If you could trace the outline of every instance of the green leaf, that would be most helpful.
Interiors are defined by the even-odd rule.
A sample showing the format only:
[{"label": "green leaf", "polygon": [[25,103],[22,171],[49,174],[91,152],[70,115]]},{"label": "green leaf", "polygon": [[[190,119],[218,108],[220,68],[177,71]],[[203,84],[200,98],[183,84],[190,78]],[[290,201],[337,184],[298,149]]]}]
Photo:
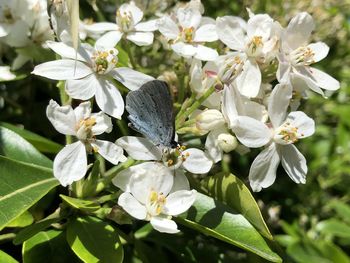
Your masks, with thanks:
[{"label": "green leaf", "polygon": [[115,262],[123,262],[123,249],[117,231],[109,224],[99,219],[91,217],[81,217],[75,219],[68,224],[67,231],[67,240],[72,249],[79,258],[85,262],[91,263],[96,262],[104,263]]},{"label": "green leaf", "polygon": [[116,46],[118,47],[116,47],[118,51],[118,60],[117,67],[130,67],[130,60],[128,55],[126,51],[119,45]]},{"label": "green leaf", "polygon": [[83,200],[66,196],[64,195],[60,195],[63,201],[73,208],[88,212],[92,212],[98,210],[100,207],[100,205],[95,202],[87,200]]},{"label": "green leaf", "polygon": [[14,132],[4,127],[0,127],[0,155],[6,156],[12,159],[17,160],[23,162],[30,163],[46,167],[52,167],[52,161],[43,155],[28,142],[20,136]]},{"label": "green leaf", "polygon": [[0,156],[0,230],[4,228],[7,224],[16,218],[38,201],[52,189],[60,183],[54,178],[51,169],[21,162],[15,161],[2,156]]},{"label": "green leaf", "polygon": [[30,143],[38,150],[41,152],[50,153],[58,153],[63,147],[63,146],[46,138],[27,130],[16,126],[9,123],[1,122],[0,121],[0,126],[4,127],[11,130],[16,133],[22,137]]},{"label": "green leaf", "polygon": [[30,225],[34,222],[34,219],[31,213],[27,211],[26,211],[20,215],[5,226],[10,227],[24,227]]},{"label": "green leaf", "polygon": [[287,248],[287,253],[293,258],[295,262],[302,263],[308,262],[309,263],[333,263],[333,262],[322,256],[321,252],[316,249],[313,245],[307,242],[305,243],[297,243],[293,244]]},{"label": "green leaf", "polygon": [[327,234],[344,238],[350,238],[350,226],[339,220],[335,219],[328,219],[330,220],[326,220],[319,222],[316,226],[316,230],[317,230],[324,234]]},{"label": "green leaf", "polygon": [[350,263],[350,259],[342,249],[335,245],[329,242],[321,241],[317,241],[319,242],[314,242],[325,257],[331,260],[331,262],[344,263]]},{"label": "green leaf", "polygon": [[202,233],[239,247],[256,254],[264,258],[273,262],[282,262],[281,258],[271,250],[264,239],[254,227],[247,220],[244,216],[233,211],[233,209],[222,203],[202,194],[197,193],[197,197],[193,206],[189,209],[187,213],[179,216],[176,220],[180,223],[196,230]]},{"label": "green leaf", "polygon": [[345,203],[338,200],[334,200],[330,202],[329,207],[333,208],[336,212],[338,216],[339,216],[344,220],[350,222],[350,206]]},{"label": "green leaf", "polygon": [[0,262],[13,263],[17,263],[19,262],[12,257],[3,251],[0,250]]},{"label": "green leaf", "polygon": [[54,223],[57,223],[60,219],[57,215],[53,214],[42,220],[32,225],[25,228],[19,232],[17,234],[13,241],[14,245],[18,245],[22,243],[35,235],[39,232],[46,229]]},{"label": "green leaf", "polygon": [[22,253],[23,255],[23,263],[51,262],[52,263],[62,263],[69,262],[71,263],[80,262],[80,261],[71,250],[65,238],[65,232],[61,231],[53,230],[48,230],[50,231],[40,232],[28,240],[23,243]]},{"label": "green leaf", "polygon": [[241,214],[252,224],[259,230],[262,235],[272,240],[273,238],[263,218],[257,203],[249,190],[242,181],[232,174],[228,174],[223,172],[218,174],[214,176],[208,177],[207,181],[208,185],[207,185],[210,195],[214,197],[214,199],[221,201]]}]

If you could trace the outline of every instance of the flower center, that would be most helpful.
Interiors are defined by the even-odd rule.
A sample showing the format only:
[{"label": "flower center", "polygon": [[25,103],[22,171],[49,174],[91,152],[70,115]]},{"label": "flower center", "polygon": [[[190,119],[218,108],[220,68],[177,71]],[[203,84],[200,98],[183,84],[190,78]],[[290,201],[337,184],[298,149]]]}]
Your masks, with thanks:
[{"label": "flower center", "polygon": [[76,128],[77,138],[82,141],[87,142],[95,137],[92,131],[92,127],[96,124],[96,119],[93,117],[88,117],[90,118],[83,119],[79,121]]},{"label": "flower center", "polygon": [[93,62],[93,67],[96,73],[101,74],[105,74],[107,73],[115,67],[118,61],[117,52],[113,49],[109,49],[111,50],[103,51],[96,51],[91,58]]},{"label": "flower center", "polygon": [[183,161],[185,161],[189,154],[188,152],[184,153],[184,150],[187,148],[184,146],[178,146],[174,149],[168,149],[164,150],[162,159],[165,166],[166,165],[168,167],[174,167],[175,169],[179,167]]},{"label": "flower center", "polygon": [[248,44],[246,53],[250,56],[256,56],[260,54],[262,50],[263,45],[262,36],[254,36]]},{"label": "flower center", "polygon": [[121,30],[121,31],[126,32],[133,30],[134,26],[134,23],[132,15],[130,11],[128,12],[124,11],[123,13],[118,10],[117,13],[117,23]]},{"label": "flower center", "polygon": [[290,122],[288,121],[287,121],[281,125],[275,132],[274,140],[278,143],[281,144],[291,144],[297,142],[300,137],[304,136],[303,134],[299,134],[298,129],[297,127],[292,126]]},{"label": "flower center", "polygon": [[158,216],[163,210],[163,208],[166,202],[166,197],[162,194],[164,193],[157,193],[157,192],[152,190],[149,195],[148,201],[146,205],[147,211],[148,211],[149,217],[154,216]]},{"label": "flower center", "polygon": [[225,71],[222,77],[222,81],[225,83],[231,83],[239,74],[242,70],[244,63],[244,61],[238,56],[233,56],[235,57],[230,57],[225,60]]},{"label": "flower center", "polygon": [[315,54],[313,50],[309,47],[299,47],[299,48],[291,52],[289,56],[290,56],[291,63],[296,66],[301,65],[307,66],[311,64],[315,63],[314,58]]},{"label": "flower center", "polygon": [[185,42],[187,43],[191,43],[193,42],[194,34],[194,28],[192,27],[188,28],[184,28],[180,27],[180,31],[179,38],[180,39]]}]

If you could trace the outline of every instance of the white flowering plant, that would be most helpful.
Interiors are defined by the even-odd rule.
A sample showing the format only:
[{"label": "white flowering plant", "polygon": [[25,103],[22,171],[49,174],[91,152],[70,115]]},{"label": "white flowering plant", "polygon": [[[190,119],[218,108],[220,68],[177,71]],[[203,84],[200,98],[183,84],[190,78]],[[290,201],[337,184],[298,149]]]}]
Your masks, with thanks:
[{"label": "white flowering plant", "polygon": [[[53,262],[147,262],[153,260],[164,262],[206,262],[251,260],[253,254],[263,260],[280,263],[285,256],[277,246],[255,192],[261,196],[288,179],[297,184],[308,184],[308,165],[299,145],[315,133],[313,114],[306,106],[310,96],[325,100],[340,88],[339,81],[313,65],[328,56],[329,48],[324,42],[311,40],[315,25],[312,15],[303,11],[296,13],[285,26],[268,14],[254,12],[248,8],[239,17],[229,12],[217,17],[207,17],[205,1],[196,0],[172,5],[165,1],[150,1],[150,6],[133,1],[109,5],[97,1],[45,0],[2,1],[0,5],[0,41],[2,56],[0,82],[24,83],[37,89],[28,93],[32,100],[28,112],[9,112],[14,116],[38,114],[33,132],[5,122],[0,123],[0,230],[4,240],[22,247],[22,262],[47,262],[48,247]],[[140,116],[132,116],[127,96],[156,80],[164,82],[172,99],[169,105],[145,99],[153,95],[145,93],[141,111],[148,116],[145,123]],[[147,129],[156,125],[157,117],[170,116],[165,123],[171,125],[172,141],[165,145],[154,140],[170,131],[148,135]],[[6,262],[17,262],[18,255],[0,251]],[[10,109],[23,102],[8,99],[0,102]],[[292,185],[296,192],[300,185]]]}]

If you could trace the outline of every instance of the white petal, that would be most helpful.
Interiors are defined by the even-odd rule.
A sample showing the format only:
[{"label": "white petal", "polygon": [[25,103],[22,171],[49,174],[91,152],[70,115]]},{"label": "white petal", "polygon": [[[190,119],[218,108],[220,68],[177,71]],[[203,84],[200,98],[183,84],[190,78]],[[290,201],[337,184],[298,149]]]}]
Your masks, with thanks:
[{"label": "white petal", "polygon": [[241,22],[238,20],[241,19],[236,17],[230,16],[226,16],[222,17],[218,17],[216,20],[216,28],[219,39],[232,50],[237,50],[242,51],[244,48],[244,40],[245,36],[243,28],[241,26]]},{"label": "white petal", "polygon": [[214,24],[206,24],[201,26],[196,30],[195,35],[193,41],[196,42],[210,42],[218,40],[218,36],[216,32],[216,25]]},{"label": "white petal", "polygon": [[79,121],[89,118],[91,114],[91,105],[90,101],[86,101],[79,104],[74,110],[75,117],[76,123],[79,123]]},{"label": "white petal", "polygon": [[287,42],[290,48],[294,50],[295,49],[306,44],[311,35],[311,33],[314,29],[315,27],[312,16],[311,15],[305,12],[301,12],[303,13],[299,13],[294,17],[292,19],[289,23],[286,30],[285,39]]},{"label": "white petal", "polygon": [[288,62],[283,61],[279,61],[278,70],[277,68],[276,76],[279,83],[284,83],[289,82],[290,73],[291,69],[290,63]]},{"label": "white petal", "polygon": [[69,105],[65,106],[61,106],[57,104],[54,100],[50,100],[49,105],[48,105],[46,110],[46,114],[48,118],[54,127],[57,131],[63,134],[70,135],[75,135],[76,133],[75,129],[76,125],[76,120],[74,112],[71,106]]},{"label": "white petal", "polygon": [[322,95],[323,97],[324,93],[321,88],[320,89],[317,83],[316,83],[311,74],[305,67],[298,67],[297,71],[294,71],[294,72],[290,74],[291,81],[294,85],[294,83],[299,83],[305,85],[312,90],[317,93]]},{"label": "white petal", "polygon": [[266,145],[271,139],[272,133],[265,123],[246,116],[240,116],[236,118],[236,119],[233,125],[232,129],[236,136],[239,141],[246,146],[254,148],[260,147]]},{"label": "white petal", "polygon": [[291,145],[280,146],[279,148],[282,164],[283,167],[291,179],[296,183],[300,183],[304,184],[306,182],[307,166],[305,157],[301,154],[295,146],[291,144]]},{"label": "white petal", "polygon": [[197,45],[195,48],[196,52],[197,53],[193,56],[197,59],[205,61],[214,61],[218,56],[218,52],[214,49],[201,45]]},{"label": "white petal", "polygon": [[83,47],[79,46],[78,51],[78,52],[71,46],[68,45],[62,42],[47,41],[46,43],[49,48],[51,49],[63,58],[67,58],[75,60],[76,59],[81,61],[86,62],[90,61],[90,57],[88,53]]},{"label": "white petal", "polygon": [[95,120],[96,121],[95,126],[94,124],[91,130],[94,135],[99,135],[105,132],[108,133],[112,131],[112,123],[111,118],[102,112],[98,112],[100,113],[95,113],[91,115]]},{"label": "white petal", "polygon": [[202,151],[198,149],[194,148],[186,149],[183,153],[184,155],[189,154],[189,155],[186,159],[182,164],[185,169],[191,173],[202,174],[209,172],[213,164],[213,161]]},{"label": "white petal", "polygon": [[138,31],[148,32],[152,32],[158,29],[158,19],[155,19],[144,22],[139,23],[135,26],[135,30]]},{"label": "white petal", "polygon": [[285,119],[286,117],[287,108],[289,107],[289,104],[292,97],[292,86],[289,84],[277,84],[274,88],[270,96],[269,102],[268,105],[268,111],[270,119],[272,123],[275,128],[279,127]]},{"label": "white petal", "polygon": [[179,35],[180,32],[178,27],[177,25],[169,16],[165,15],[163,17],[159,19],[157,25],[158,25],[158,29],[166,38],[171,39],[176,39]]},{"label": "white petal", "polygon": [[101,33],[108,31],[114,31],[118,29],[118,25],[114,23],[106,22],[97,22],[99,23],[95,23],[88,25],[84,25],[85,29],[88,31],[93,32],[98,34]]},{"label": "white petal", "polygon": [[54,176],[60,181],[61,185],[66,186],[71,184],[75,181],[82,179],[86,173],[87,169],[87,163],[86,150],[84,145],[79,141],[72,144],[66,145],[56,156],[54,160],[53,171],[54,169]]},{"label": "white petal", "polygon": [[91,143],[93,147],[96,147],[96,149],[100,155],[101,155],[107,160],[113,164],[116,165],[120,162],[122,162],[126,161],[126,157],[123,154],[123,149],[119,146],[114,143],[107,141],[101,140],[97,140],[92,143]]},{"label": "white petal", "polygon": [[327,56],[329,51],[329,49],[328,45],[322,42],[316,42],[318,43],[313,43],[308,45],[307,47],[311,49],[314,53],[314,58],[313,56],[314,63],[315,63],[321,60]]},{"label": "white petal", "polygon": [[66,82],[65,88],[68,95],[75,99],[84,100],[85,100],[89,99],[95,95],[96,89],[96,88],[99,84],[95,74],[91,74],[83,78],[68,80]]},{"label": "white petal", "polygon": [[171,49],[172,47],[173,51],[182,56],[186,58],[189,58],[196,54],[196,50],[197,51],[195,47],[189,44],[186,44],[182,42],[178,42],[172,45],[171,44]]},{"label": "white petal", "polygon": [[51,61],[37,65],[32,72],[33,74],[56,80],[60,80],[79,79],[84,77],[92,73],[92,69],[80,61],[76,61],[68,59],[63,59],[59,60]]},{"label": "white petal", "polygon": [[189,191],[185,190],[181,190],[176,192],[172,193],[167,196],[166,201],[164,208],[164,212],[165,214],[175,216],[180,214],[186,211],[192,206],[196,199],[196,190]]},{"label": "white petal", "polygon": [[261,83],[261,73],[258,65],[255,61],[251,59],[247,59],[243,65],[243,69],[239,76],[237,78],[237,86],[241,94],[247,97],[256,97],[258,94],[260,89]]},{"label": "white petal", "polygon": [[129,2],[131,3],[126,3],[122,4],[119,8],[119,12],[122,14],[126,13],[127,14],[131,14],[134,24],[136,24],[140,22],[141,21],[143,17],[143,13],[141,9],[137,7],[133,1]]},{"label": "white petal", "polygon": [[178,8],[176,15],[179,23],[184,29],[193,27],[195,29],[198,27],[201,21],[201,15],[199,11],[195,9],[187,8]]},{"label": "white petal", "polygon": [[315,132],[315,124],[314,120],[307,116],[304,112],[299,111],[295,111],[288,114],[287,121],[291,123],[289,124],[293,127],[294,127],[298,128],[297,132],[299,138],[302,138],[310,136]]},{"label": "white petal", "polygon": [[125,211],[133,217],[139,219],[139,220],[143,220],[146,219],[147,213],[146,207],[141,204],[129,193],[123,193],[119,196],[118,201],[118,205],[122,207]]},{"label": "white petal", "polygon": [[225,118],[227,122],[229,127],[232,128],[232,126],[236,118],[240,115],[244,115],[244,109],[243,102],[241,96],[236,87],[236,85],[232,84],[224,88],[222,100],[222,111]]},{"label": "white petal", "polygon": [[128,136],[123,136],[116,141],[116,143],[120,146],[127,152],[130,157],[136,160],[161,160],[162,156],[162,154],[161,150],[148,140],[148,139],[140,137]]},{"label": "white petal", "polygon": [[319,87],[323,88],[321,89],[332,90],[330,91],[336,90],[340,88],[340,84],[338,80],[335,79],[326,73],[315,68],[309,67],[309,71]]},{"label": "white petal", "polygon": [[160,232],[165,233],[173,234],[174,233],[178,233],[179,231],[175,222],[172,220],[166,218],[160,217],[152,217],[150,221],[150,222],[154,229]]},{"label": "white petal", "polygon": [[174,181],[173,186],[170,192],[171,193],[181,190],[190,190],[190,187],[189,182],[185,174],[183,169],[176,169],[175,172],[174,177]]},{"label": "white petal", "polygon": [[276,171],[280,162],[280,158],[276,150],[276,146],[273,142],[269,147],[265,148],[255,159],[252,164],[249,173],[249,177],[250,185],[253,191],[257,192],[261,191],[262,188],[266,188],[270,186],[274,183],[276,176]]},{"label": "white petal", "polygon": [[205,147],[207,151],[207,153],[215,163],[216,163],[222,160],[223,152],[223,151],[219,146],[218,141],[218,137],[221,132],[220,130],[213,130],[208,133],[205,144]]},{"label": "white petal", "polygon": [[98,80],[100,85],[97,89],[96,87],[96,92],[95,96],[97,104],[103,112],[104,112],[110,115],[115,118],[120,119],[124,111],[124,101],[119,91],[113,84],[111,81],[107,80],[101,78],[101,79]]},{"label": "white petal", "polygon": [[145,74],[126,67],[121,67],[113,69],[110,73],[110,75],[115,79],[121,83],[126,87],[131,90],[135,90],[139,89],[142,85],[149,81],[150,81],[155,79],[151,76]]},{"label": "white petal", "polygon": [[98,39],[95,44],[96,47],[110,48],[114,48],[115,46],[120,40],[123,34],[123,33],[118,30],[114,30],[116,31],[110,31],[105,34]]},{"label": "white petal", "polygon": [[126,38],[134,43],[139,46],[144,46],[151,45],[153,42],[154,36],[152,32],[130,32],[129,34],[128,32]]}]

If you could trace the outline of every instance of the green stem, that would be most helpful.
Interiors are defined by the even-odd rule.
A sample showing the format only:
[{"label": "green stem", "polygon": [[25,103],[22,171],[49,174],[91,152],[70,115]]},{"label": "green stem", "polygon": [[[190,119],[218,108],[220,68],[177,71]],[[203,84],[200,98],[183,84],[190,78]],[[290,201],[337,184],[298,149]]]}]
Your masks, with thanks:
[{"label": "green stem", "polygon": [[123,47],[124,49],[127,53],[131,64],[134,69],[137,69],[138,68],[133,56],[133,55],[130,48],[130,44],[124,39],[123,40]]},{"label": "green stem", "polygon": [[121,119],[122,120],[116,120],[117,125],[123,136],[127,136],[128,134],[128,129],[127,125],[125,121]]},{"label": "green stem", "polygon": [[212,86],[199,98],[180,116],[178,116],[178,118],[176,121],[176,130],[180,128],[186,120],[189,115],[193,113],[196,109],[198,109],[201,105],[215,90],[216,89]]},{"label": "green stem", "polygon": [[12,241],[16,236],[16,234],[14,233],[6,233],[8,234],[4,234],[0,235],[0,244],[6,243]]},{"label": "green stem", "polygon": [[182,105],[179,112],[177,114],[176,119],[180,118],[178,117],[180,116],[185,112],[188,107],[192,104],[196,97],[196,94],[194,93],[192,93],[190,97],[191,98],[187,98]]}]

